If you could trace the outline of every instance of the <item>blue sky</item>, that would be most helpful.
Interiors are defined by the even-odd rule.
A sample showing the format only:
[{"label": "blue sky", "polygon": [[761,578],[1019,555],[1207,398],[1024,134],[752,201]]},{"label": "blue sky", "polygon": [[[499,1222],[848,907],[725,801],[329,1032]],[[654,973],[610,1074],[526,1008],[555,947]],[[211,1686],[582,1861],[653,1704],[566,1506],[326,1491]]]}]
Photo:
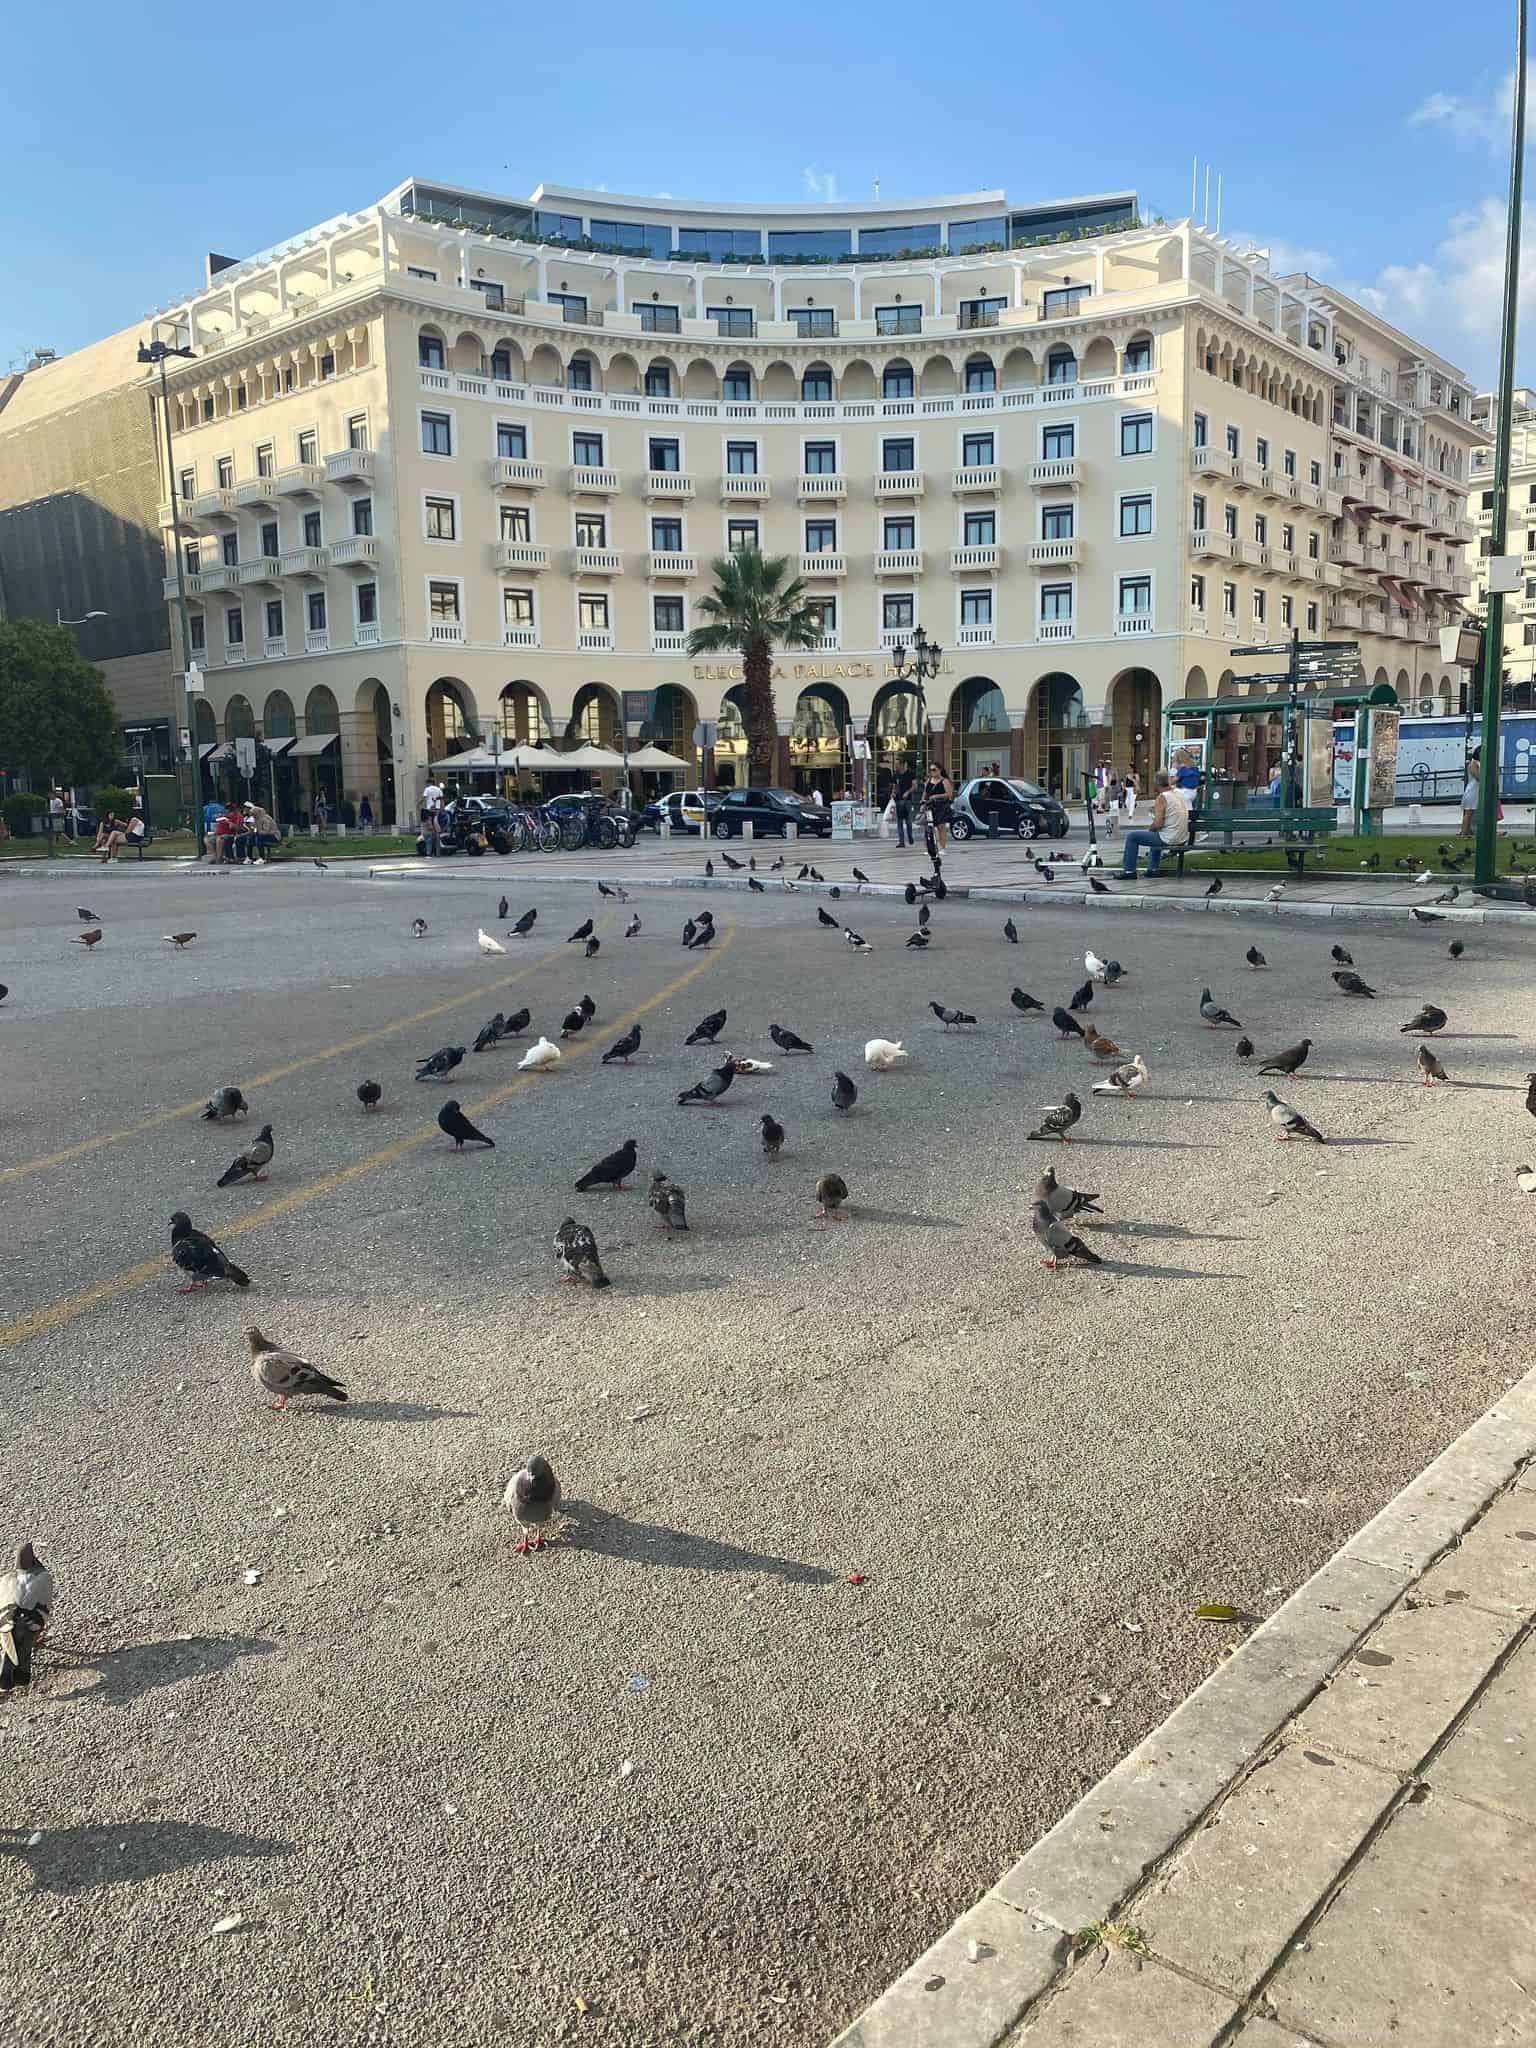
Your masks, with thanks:
[{"label": "blue sky", "polygon": [[[1359,292],[1485,383],[1494,375],[1507,156],[1509,7],[1402,0],[1390,10],[1301,7],[1277,35],[1273,17],[1242,8],[1108,6],[1094,16],[1023,8],[970,17],[975,32],[949,38],[938,15],[901,0],[789,16],[682,0],[667,11],[590,6],[585,14],[377,2],[364,9],[267,0],[255,10],[167,2],[150,10],[83,0],[71,8],[33,9],[8,32],[0,168],[9,197],[0,232],[0,370],[40,344],[64,351],[133,322],[198,281],[207,249],[242,255],[379,196],[410,173],[522,195],[539,181],[745,201],[870,197],[900,198],[1002,185],[1016,201],[1135,186],[1147,212],[1186,213],[1195,149],[1224,175],[1223,228]],[[1520,348],[1526,381],[1536,381],[1536,334]]]}]

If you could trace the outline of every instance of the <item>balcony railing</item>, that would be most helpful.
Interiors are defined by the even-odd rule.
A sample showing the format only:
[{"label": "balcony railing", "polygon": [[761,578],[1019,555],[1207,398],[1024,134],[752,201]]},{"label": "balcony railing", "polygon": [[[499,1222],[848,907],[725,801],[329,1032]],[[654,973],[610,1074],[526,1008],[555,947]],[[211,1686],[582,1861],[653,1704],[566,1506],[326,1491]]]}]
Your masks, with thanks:
[{"label": "balcony railing", "polygon": [[723,498],[730,499],[761,500],[769,497],[771,489],[771,479],[765,474],[725,474],[721,479],[721,494]]},{"label": "balcony railing", "polygon": [[968,311],[962,308],[957,316],[957,328],[963,332],[999,327],[1001,323],[1001,309],[991,308]]},{"label": "balcony railing", "polygon": [[490,460],[490,480],[492,487],[517,487],[533,489],[543,488],[546,480],[544,463],[522,459],[497,456]]},{"label": "balcony railing", "polygon": [[373,450],[349,448],[326,455],[324,464],[326,476],[331,483],[343,486],[371,486],[376,481]]},{"label": "balcony railing", "polygon": [[236,485],[232,494],[235,509],[248,509],[264,507],[276,503],[275,479],[269,476],[259,476]]},{"label": "balcony railing", "polygon": [[589,628],[578,630],[578,647],[580,651],[600,652],[613,650],[614,636],[611,628]]},{"label": "balcony railing", "polygon": [[328,628],[310,628],[305,631],[305,654],[323,653],[329,651],[329,635]]},{"label": "balcony railing", "polygon": [[840,578],[846,574],[846,558],[842,553],[830,551],[814,551],[800,555],[800,577],[805,578]]},{"label": "balcony railing", "polygon": [[1059,565],[1074,564],[1079,560],[1081,544],[1077,536],[1037,541],[1030,544],[1029,558],[1032,565]]},{"label": "balcony railing", "polygon": [[1037,625],[1037,639],[1041,641],[1062,640],[1070,639],[1074,636],[1075,622],[1072,618],[1057,619],[1041,619]]},{"label": "balcony railing", "polygon": [[504,647],[527,649],[537,649],[539,645],[538,628],[533,625],[517,625],[505,624],[502,633],[502,643]]},{"label": "balcony railing", "polygon": [[691,499],[695,494],[695,481],[692,475],[676,471],[654,470],[646,472],[642,496],[651,500],[674,499]]},{"label": "balcony railing", "polygon": [[333,542],[329,551],[332,565],[359,568],[371,568],[377,565],[379,557],[379,541],[374,535],[352,535]]},{"label": "balcony railing", "polygon": [[354,627],[354,644],[360,646],[379,645],[381,633],[380,624],[376,621],[356,623]]},{"label": "balcony railing", "polygon": [[1115,622],[1115,633],[1120,636],[1151,635],[1154,630],[1154,622],[1151,612],[1132,612],[1119,614]]},{"label": "balcony railing", "polygon": [[692,578],[697,572],[697,561],[693,553],[651,550],[647,559],[647,573],[650,579],[679,578]]},{"label": "balcony railing", "polygon": [[263,645],[263,658],[267,660],[282,659],[287,657],[286,637],[282,635],[264,637]]},{"label": "balcony railing", "polygon": [[[182,518],[200,522],[215,518],[233,518],[235,508],[235,490],[226,487],[197,492],[190,501],[182,501]],[[162,524],[172,524],[170,504],[166,504],[162,509]]]},{"label": "balcony railing", "polygon": [[875,574],[882,575],[921,576],[924,556],[921,550],[914,549],[880,550],[875,557]]},{"label": "balcony railing", "polygon": [[328,564],[328,550],[323,547],[302,547],[286,551],[278,558],[278,573],[283,576],[320,576],[324,573]]},{"label": "balcony railing", "polygon": [[977,465],[956,469],[952,479],[952,491],[957,495],[972,493],[994,493],[1000,488],[1000,473],[997,465]]},{"label": "balcony railing", "polygon": [[280,573],[280,557],[265,555],[237,563],[231,572],[234,581],[240,586],[274,584],[278,581]]},{"label": "balcony railing", "polygon": [[914,628],[908,627],[886,627],[881,629],[880,638],[880,646],[882,650],[891,651],[908,645]]},{"label": "balcony railing", "polygon": [[995,544],[973,544],[956,548],[951,551],[950,568],[952,573],[989,573],[997,570],[1002,564],[1003,550]]},{"label": "balcony railing", "polygon": [[1034,461],[1030,467],[1030,480],[1032,485],[1039,487],[1076,487],[1083,479],[1083,466],[1079,458],[1074,455]]},{"label": "balcony railing", "polygon": [[429,624],[429,639],[435,643],[447,643],[462,644],[465,639],[465,627],[461,620],[432,619]]},{"label": "balcony railing", "polygon": [[877,473],[874,484],[874,494],[877,499],[895,497],[911,497],[924,495],[925,473],[918,469],[906,470],[883,470]]},{"label": "balcony railing", "polygon": [[521,541],[498,540],[492,543],[492,558],[495,569],[531,572],[541,572],[548,564],[548,550],[545,546]]},{"label": "balcony railing", "polygon": [[995,644],[995,629],[992,623],[963,625],[958,628],[957,643],[962,646],[989,646]]},{"label": "balcony railing", "polygon": [[1217,476],[1227,481],[1235,477],[1234,459],[1224,450],[1211,443],[1194,447],[1190,451],[1190,467],[1193,474]]},{"label": "balcony railing", "polygon": [[652,651],[657,654],[684,654],[687,650],[689,635],[684,631],[672,631],[654,630],[652,636]]},{"label": "balcony railing", "polygon": [[847,482],[844,476],[834,473],[801,473],[797,486],[797,497],[803,500],[832,500],[847,497]]},{"label": "balcony railing", "polygon": [[573,551],[572,567],[575,573],[592,575],[615,576],[623,573],[622,555],[617,550],[578,546]]},{"label": "balcony railing", "polygon": [[568,489],[574,494],[587,494],[616,495],[620,488],[620,478],[614,470],[604,467],[576,464],[570,469]]},{"label": "balcony railing", "polygon": [[[201,594],[204,588],[204,580],[201,572],[184,572],[185,593],[189,597]],[[162,580],[163,595],[166,601],[174,601],[178,595],[178,579],[173,573]]]},{"label": "balcony railing", "polygon": [[325,465],[318,463],[301,463],[280,470],[274,480],[278,496],[313,497],[319,495],[326,481]]},{"label": "balcony railing", "polygon": [[247,659],[247,651],[244,642],[227,642],[224,657],[224,665],[229,666],[244,664]]}]

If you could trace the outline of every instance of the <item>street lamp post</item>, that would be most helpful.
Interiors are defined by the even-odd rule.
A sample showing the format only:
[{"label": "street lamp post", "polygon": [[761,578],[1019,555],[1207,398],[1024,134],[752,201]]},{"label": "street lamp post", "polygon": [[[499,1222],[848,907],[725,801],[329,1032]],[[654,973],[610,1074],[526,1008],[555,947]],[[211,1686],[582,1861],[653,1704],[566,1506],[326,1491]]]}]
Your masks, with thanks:
[{"label": "street lamp post", "polygon": [[179,629],[183,664],[183,708],[188,739],[189,787],[189,813],[195,859],[201,852],[198,817],[200,784],[194,693],[201,674],[192,657],[185,579],[184,552],[179,493],[174,460],[166,362],[172,356],[192,358],[195,352],[189,347],[174,346],[156,338],[137,347],[138,362],[158,366],[160,375],[160,401],[172,517]]},{"label": "street lamp post", "polygon": [[929,760],[929,740],[926,707],[926,684],[940,674],[943,650],[937,642],[930,642],[922,625],[918,624],[914,629],[909,660],[908,647],[899,643],[892,651],[892,668],[897,682],[914,684],[918,701],[922,740],[921,764],[922,778],[926,783]]},{"label": "street lamp post", "polygon": [[91,621],[105,618],[110,615],[102,610],[89,610],[78,619],[64,620],[61,611],[56,607],[56,626],[74,628]]}]

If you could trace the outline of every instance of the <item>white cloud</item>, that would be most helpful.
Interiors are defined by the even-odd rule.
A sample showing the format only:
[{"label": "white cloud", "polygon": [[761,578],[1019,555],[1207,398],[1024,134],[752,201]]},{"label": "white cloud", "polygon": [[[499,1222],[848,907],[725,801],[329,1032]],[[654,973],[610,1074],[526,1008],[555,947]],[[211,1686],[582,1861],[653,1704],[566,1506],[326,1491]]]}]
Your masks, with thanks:
[{"label": "white cloud", "polygon": [[838,188],[836,172],[832,171],[823,171],[812,165],[802,169],[802,177],[805,189],[813,199],[829,204],[841,203],[843,197]]},{"label": "white cloud", "polygon": [[1337,271],[1336,258],[1324,248],[1299,244],[1282,237],[1235,234],[1230,238],[1237,249],[1249,248],[1265,253],[1267,267],[1273,274],[1282,275],[1304,270],[1315,277],[1324,278]]},{"label": "white cloud", "polygon": [[[1490,382],[1497,366],[1505,252],[1505,205],[1491,196],[1452,217],[1431,261],[1386,265],[1371,282],[1350,288],[1375,310],[1468,368],[1475,379]],[[1536,251],[1527,239],[1521,263],[1520,322],[1529,349],[1536,312]]]},{"label": "white cloud", "polygon": [[[1507,150],[1511,128],[1515,75],[1513,68],[1502,76],[1495,87],[1480,97],[1434,92],[1422,101],[1408,117],[1410,125],[1435,126],[1450,134],[1456,141]],[[1529,96],[1534,68],[1527,73]]]}]

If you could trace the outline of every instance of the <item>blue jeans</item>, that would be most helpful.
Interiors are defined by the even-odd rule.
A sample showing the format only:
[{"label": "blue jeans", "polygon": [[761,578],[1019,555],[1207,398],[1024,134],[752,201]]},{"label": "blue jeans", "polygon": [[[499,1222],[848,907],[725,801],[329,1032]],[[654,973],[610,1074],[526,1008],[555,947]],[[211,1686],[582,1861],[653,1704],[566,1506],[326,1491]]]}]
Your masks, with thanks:
[{"label": "blue jeans", "polygon": [[1148,851],[1147,873],[1150,877],[1158,874],[1163,854],[1167,849],[1160,833],[1150,829],[1131,829],[1124,837],[1120,874],[1123,879],[1134,879],[1137,872],[1137,858],[1143,847]]},{"label": "blue jeans", "polygon": [[904,843],[909,847],[913,844],[912,829],[912,802],[898,799],[895,805],[898,847]]}]

